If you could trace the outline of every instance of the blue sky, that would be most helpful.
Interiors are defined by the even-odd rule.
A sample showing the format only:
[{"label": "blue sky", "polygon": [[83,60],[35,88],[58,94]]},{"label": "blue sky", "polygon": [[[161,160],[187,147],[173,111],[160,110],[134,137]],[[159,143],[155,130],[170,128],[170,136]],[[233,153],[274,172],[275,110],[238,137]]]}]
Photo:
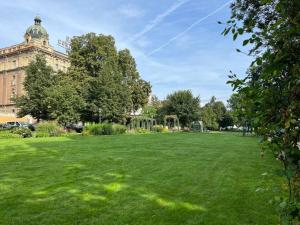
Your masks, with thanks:
[{"label": "blue sky", "polygon": [[150,1],[140,0],[55,0],[12,0],[0,2],[1,13],[0,18],[0,48],[22,42],[24,33],[27,27],[33,24],[33,19],[37,14],[43,19],[42,25],[47,29],[50,36],[50,42],[56,49],[61,50],[57,45],[57,39],[63,39],[67,36],[79,35],[91,32],[109,34],[115,37],[118,49],[129,48],[136,59],[139,71],[143,79],[150,81],[153,87],[153,93],[162,99],[168,94],[176,90],[189,89],[193,91],[194,95],[200,95],[202,104],[206,103],[213,95],[225,102],[232,93],[231,87],[225,83],[230,70],[231,70],[243,77],[251,59],[234,50],[241,47],[241,40],[233,42],[231,37],[225,37],[220,35],[224,27],[216,22],[229,19],[230,11],[226,0],[154,0]]}]

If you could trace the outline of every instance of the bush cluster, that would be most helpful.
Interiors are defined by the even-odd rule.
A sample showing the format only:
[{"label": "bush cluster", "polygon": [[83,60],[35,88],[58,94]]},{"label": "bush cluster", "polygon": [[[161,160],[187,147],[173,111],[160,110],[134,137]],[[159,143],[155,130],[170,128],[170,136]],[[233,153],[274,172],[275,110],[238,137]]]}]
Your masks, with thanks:
[{"label": "bush cluster", "polygon": [[91,124],[86,124],[84,128],[83,135],[111,135],[124,134],[126,131],[126,127],[122,125],[116,124],[105,123],[101,124],[89,123]]},{"label": "bush cluster", "polygon": [[64,132],[64,131],[57,123],[53,122],[42,122],[44,123],[39,123],[36,127],[36,137],[56,137],[61,136]]},{"label": "bush cluster", "polygon": [[30,129],[23,127],[16,127],[10,130],[12,131],[9,131],[13,134],[19,135],[20,136],[24,138],[27,138],[32,137],[32,131]]},{"label": "bush cluster", "polygon": [[154,132],[158,132],[161,133],[162,132],[164,127],[161,125],[156,125],[152,127],[152,131]]},{"label": "bush cluster", "polygon": [[114,134],[122,134],[126,133],[127,128],[126,127],[126,126],[118,124],[113,124],[113,128]]},{"label": "bush cluster", "polygon": [[166,133],[169,131],[167,127],[165,127],[162,125],[156,125],[152,127],[152,130],[153,132]]}]

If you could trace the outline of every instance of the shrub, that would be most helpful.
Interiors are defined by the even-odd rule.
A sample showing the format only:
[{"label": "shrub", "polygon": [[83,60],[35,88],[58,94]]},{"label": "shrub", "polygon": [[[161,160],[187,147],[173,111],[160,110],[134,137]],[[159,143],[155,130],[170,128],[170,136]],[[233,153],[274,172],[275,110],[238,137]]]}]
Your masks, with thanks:
[{"label": "shrub", "polygon": [[114,124],[113,127],[113,134],[124,134],[125,133],[127,129],[126,126],[118,124]]},{"label": "shrub", "polygon": [[13,134],[16,134],[24,138],[32,137],[32,133],[30,129],[23,127],[17,127],[13,128],[10,132]]},{"label": "shrub", "polygon": [[92,123],[91,125],[90,123],[85,125],[82,135],[110,135],[123,134],[126,132],[126,128],[124,125],[114,124],[105,123],[101,124],[96,124]]},{"label": "shrub", "polygon": [[87,123],[84,128],[83,135],[102,135],[103,131],[103,126],[102,124],[88,123]]},{"label": "shrub", "polygon": [[[153,125],[152,131],[162,133],[168,133],[169,131],[168,127],[164,127],[163,125],[155,125],[154,127]],[[176,127],[172,128],[175,130],[178,130],[178,128]]]},{"label": "shrub", "polygon": [[162,132],[163,133],[168,133],[169,131],[168,127],[163,127]]},{"label": "shrub", "polygon": [[102,135],[113,135],[114,133],[113,129],[113,125],[111,124],[106,123],[101,125],[104,127],[102,127],[103,131],[102,129]]},{"label": "shrub", "polygon": [[152,127],[152,131],[161,133],[163,130],[163,126],[161,125],[156,125]]},{"label": "shrub", "polygon": [[81,134],[83,136],[87,136],[91,135],[90,131],[85,129],[84,128]]},{"label": "shrub", "polygon": [[57,123],[53,122],[45,122],[38,124],[36,127],[36,137],[54,137],[61,136],[62,133],[64,133],[63,128],[60,127]]}]

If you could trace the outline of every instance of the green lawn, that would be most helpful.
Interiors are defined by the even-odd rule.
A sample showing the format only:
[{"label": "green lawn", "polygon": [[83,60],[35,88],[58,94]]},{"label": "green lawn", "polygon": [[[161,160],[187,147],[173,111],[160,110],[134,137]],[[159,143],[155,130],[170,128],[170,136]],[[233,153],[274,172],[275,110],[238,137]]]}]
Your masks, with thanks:
[{"label": "green lawn", "polygon": [[[278,220],[274,208],[268,202],[274,195],[270,192],[256,192],[257,188],[266,184],[270,185],[278,179],[274,174],[277,166],[271,156],[260,159],[257,139],[252,137],[243,137],[233,134],[209,134],[179,133],[173,134],[132,135],[115,136],[31,139],[14,139],[0,140],[0,224],[11,225],[135,225],[151,224],[156,225],[187,225],[194,224],[217,225],[248,225],[252,224],[265,225],[277,224]],[[266,172],[270,175],[262,176]]]}]

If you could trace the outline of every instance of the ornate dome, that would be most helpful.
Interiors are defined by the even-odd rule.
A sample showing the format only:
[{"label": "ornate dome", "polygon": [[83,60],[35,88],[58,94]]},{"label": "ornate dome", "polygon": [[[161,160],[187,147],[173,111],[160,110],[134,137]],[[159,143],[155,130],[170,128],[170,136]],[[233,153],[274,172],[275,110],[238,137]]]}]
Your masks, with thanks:
[{"label": "ornate dome", "polygon": [[36,16],[34,20],[35,24],[29,27],[26,31],[25,36],[28,35],[32,38],[38,39],[41,38],[47,38],[47,40],[49,36],[45,28],[41,26],[41,22],[42,22],[40,17]]}]

